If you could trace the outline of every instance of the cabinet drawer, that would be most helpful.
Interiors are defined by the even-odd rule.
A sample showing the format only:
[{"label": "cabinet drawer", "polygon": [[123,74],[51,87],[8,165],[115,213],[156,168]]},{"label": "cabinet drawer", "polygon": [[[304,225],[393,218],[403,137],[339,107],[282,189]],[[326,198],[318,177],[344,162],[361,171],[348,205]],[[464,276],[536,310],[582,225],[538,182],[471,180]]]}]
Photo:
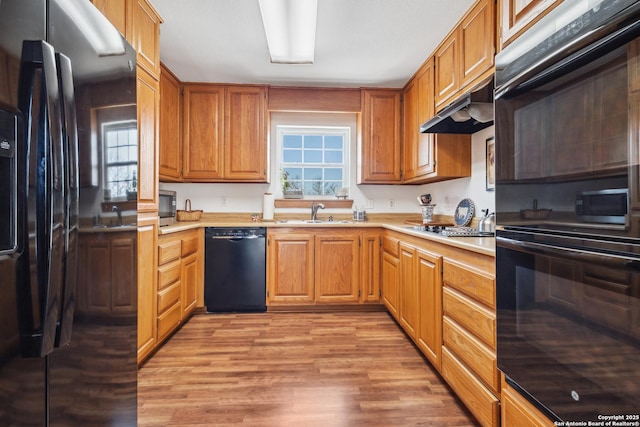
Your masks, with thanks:
[{"label": "cabinet drawer", "polygon": [[451,351],[475,373],[494,394],[499,394],[500,384],[500,378],[496,360],[496,354],[489,349],[477,339],[473,337],[451,319],[444,317],[443,322],[443,344]]},{"label": "cabinet drawer", "polygon": [[495,314],[471,300],[455,290],[445,287],[443,288],[443,313],[451,318],[486,344],[488,345],[491,350],[495,351],[496,347],[496,323]]},{"label": "cabinet drawer", "polygon": [[181,250],[181,257],[185,257],[192,254],[197,252],[198,248],[198,236],[197,234],[187,238],[182,239]]},{"label": "cabinet drawer", "polygon": [[158,290],[160,290],[175,282],[179,280],[181,275],[181,262],[174,262],[170,264],[158,267]]},{"label": "cabinet drawer", "polygon": [[158,265],[162,265],[174,260],[180,259],[181,249],[181,244],[180,240],[171,240],[173,241],[159,242],[158,247]]},{"label": "cabinet drawer", "polygon": [[161,314],[176,302],[180,300],[181,292],[181,282],[177,281],[170,286],[158,292],[158,297],[157,306],[158,313]]},{"label": "cabinet drawer", "polygon": [[442,375],[470,411],[476,418],[482,426],[499,426],[499,401],[450,351],[443,347],[442,352]]},{"label": "cabinet drawer", "polygon": [[491,308],[495,308],[495,281],[493,276],[485,274],[479,271],[475,271],[449,260],[445,260],[443,266],[443,277],[446,284],[475,299]]},{"label": "cabinet drawer", "polygon": [[159,316],[157,321],[158,341],[161,341],[179,325],[181,316],[181,306],[179,301]]},{"label": "cabinet drawer", "polygon": [[397,258],[399,257],[399,240],[397,239],[384,236],[382,240],[382,244],[383,250],[384,252],[388,253],[394,257]]}]

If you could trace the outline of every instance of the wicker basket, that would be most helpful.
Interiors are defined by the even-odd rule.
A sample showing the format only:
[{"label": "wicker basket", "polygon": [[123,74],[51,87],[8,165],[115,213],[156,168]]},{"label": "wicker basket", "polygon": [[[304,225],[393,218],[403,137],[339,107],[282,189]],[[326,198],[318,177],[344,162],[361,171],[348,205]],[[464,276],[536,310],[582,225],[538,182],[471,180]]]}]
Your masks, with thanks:
[{"label": "wicker basket", "polygon": [[176,217],[177,221],[199,221],[203,210],[191,210],[191,203],[190,199],[185,199],[185,210],[177,210]]}]

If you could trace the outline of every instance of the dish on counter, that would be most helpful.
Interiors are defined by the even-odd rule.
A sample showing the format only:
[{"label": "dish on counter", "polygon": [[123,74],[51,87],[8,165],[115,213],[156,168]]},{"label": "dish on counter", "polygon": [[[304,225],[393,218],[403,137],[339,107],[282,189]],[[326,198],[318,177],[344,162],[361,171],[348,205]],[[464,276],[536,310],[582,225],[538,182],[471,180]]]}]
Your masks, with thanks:
[{"label": "dish on counter", "polygon": [[454,216],[454,221],[457,226],[468,226],[472,219],[475,213],[475,206],[472,200],[467,197],[459,202],[456,208]]}]

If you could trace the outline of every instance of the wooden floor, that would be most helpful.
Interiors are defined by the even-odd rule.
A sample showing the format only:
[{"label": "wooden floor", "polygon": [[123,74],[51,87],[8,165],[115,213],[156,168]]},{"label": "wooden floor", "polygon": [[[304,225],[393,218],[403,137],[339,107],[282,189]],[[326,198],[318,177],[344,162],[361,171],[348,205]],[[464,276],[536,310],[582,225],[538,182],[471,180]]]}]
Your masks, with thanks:
[{"label": "wooden floor", "polygon": [[138,389],[138,426],[257,426],[291,427],[319,426],[326,427],[359,426],[475,426],[474,420],[386,312],[359,312],[355,313],[280,313],[196,315],[139,370]]}]

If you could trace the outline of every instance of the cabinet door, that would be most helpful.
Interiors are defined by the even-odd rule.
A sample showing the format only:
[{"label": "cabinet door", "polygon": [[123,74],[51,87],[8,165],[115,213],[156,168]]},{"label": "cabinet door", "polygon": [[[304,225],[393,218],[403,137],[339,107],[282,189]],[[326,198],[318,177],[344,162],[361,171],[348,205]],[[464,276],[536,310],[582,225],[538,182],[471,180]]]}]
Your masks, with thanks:
[{"label": "cabinet door", "polygon": [[[417,107],[417,120],[415,132],[419,132],[419,126],[433,117],[435,113],[434,94],[434,60],[432,57],[425,65],[423,70],[417,77],[418,102]],[[434,144],[435,134],[428,134],[418,133],[417,140],[417,147],[415,151],[415,172],[416,176],[423,176],[433,172],[435,169]]]},{"label": "cabinet door", "polygon": [[419,320],[419,285],[416,276],[416,249],[410,245],[400,244],[400,280],[399,293],[400,297],[399,312],[399,321],[404,330],[411,338],[415,339]]},{"label": "cabinet door", "polygon": [[315,238],[315,301],[327,303],[357,303],[359,299],[359,237],[351,232],[345,233],[323,233]]},{"label": "cabinet door", "polygon": [[458,70],[459,64],[459,55],[458,51],[459,47],[458,31],[454,31],[440,46],[435,53],[435,105],[437,110],[444,106],[453,97],[459,86],[459,74]]},{"label": "cabinet door", "polygon": [[436,369],[440,372],[441,366],[442,326],[442,257],[434,255],[422,250],[418,249],[416,254],[418,263],[417,272],[417,280],[419,287],[419,324],[417,332],[416,342],[418,346]]},{"label": "cabinet door", "polygon": [[503,380],[502,385],[502,397],[500,406],[501,410],[501,425],[506,427],[511,426],[549,427],[557,425],[549,419],[523,397],[514,389]]},{"label": "cabinet door", "polygon": [[563,0],[499,0],[500,4],[501,25],[500,26],[502,32],[500,37],[501,47],[505,46],[532,25],[539,19],[559,4]]},{"label": "cabinet door", "polygon": [[129,3],[128,0],[90,0],[94,5],[116,28],[123,36],[127,36],[127,23],[128,21],[127,16],[131,16],[128,12]]},{"label": "cabinet door", "polygon": [[461,52],[460,65],[461,78],[460,87],[462,88],[468,85],[472,85],[475,81],[487,78],[493,73],[495,37],[494,0],[482,0],[469,12],[460,25],[460,54]]},{"label": "cabinet door", "polygon": [[149,73],[157,79],[160,75],[160,24],[162,20],[151,4],[146,0],[134,0],[133,8],[132,33],[129,41],[137,52],[138,65],[145,69]]},{"label": "cabinet door", "polygon": [[416,172],[418,144],[419,131],[418,116],[419,88],[416,78],[406,85],[403,92],[403,108],[402,112],[403,128],[403,151],[402,149],[403,164],[402,177],[404,182],[409,182],[416,177]]},{"label": "cabinet door", "polygon": [[138,212],[158,212],[158,167],[159,93],[158,82],[142,69],[138,68],[137,75],[137,97],[138,119],[138,170]]},{"label": "cabinet door", "polygon": [[204,181],[218,180],[222,178],[223,145],[224,133],[224,117],[223,113],[224,103],[224,87],[212,85],[186,85],[184,89],[183,108],[183,180]]},{"label": "cabinet door", "polygon": [[86,303],[86,308],[88,313],[106,313],[110,311],[111,303],[111,260],[109,242],[104,236],[89,239],[86,245],[86,265],[91,267],[89,273],[91,280],[91,286],[86,287],[87,296]]},{"label": "cabinet door", "polygon": [[382,258],[382,295],[383,303],[390,313],[397,319],[399,314],[399,295],[400,273],[400,264],[399,259],[384,251]]},{"label": "cabinet door", "polygon": [[359,183],[397,183],[401,180],[400,167],[401,163],[400,152],[401,141],[400,136],[400,90],[362,90],[362,132],[361,161],[359,173]]},{"label": "cabinet door", "polygon": [[297,233],[283,231],[270,233],[268,240],[267,304],[280,303],[312,303],[314,299],[314,244],[313,235],[309,233]]},{"label": "cabinet door", "polygon": [[160,120],[159,143],[159,179],[162,181],[180,181],[182,172],[182,149],[181,130],[180,126],[181,120],[181,101],[180,86],[178,81],[175,77],[167,68],[162,65],[160,79]]},{"label": "cabinet door", "polygon": [[157,288],[156,284],[157,256],[158,216],[138,216],[138,249],[137,253],[138,263],[138,302],[138,363],[142,362],[152,351],[157,341]]},{"label": "cabinet door", "polygon": [[256,181],[267,182],[267,151],[266,128],[266,89],[262,87],[237,87],[233,86],[227,88],[225,102],[225,125],[224,176],[225,180]]},{"label": "cabinet door", "polygon": [[131,314],[136,312],[137,308],[137,277],[134,273],[136,272],[136,238],[133,233],[121,234],[111,239],[110,251],[112,291],[111,292],[111,311],[126,314]]},{"label": "cabinet door", "polygon": [[190,315],[196,307],[197,303],[197,285],[199,276],[199,263],[198,254],[195,253],[182,259],[182,268],[181,279],[182,293],[181,297],[182,309],[182,314],[181,319],[184,319]]},{"label": "cabinet door", "polygon": [[380,301],[380,276],[381,272],[380,265],[380,231],[368,232],[363,233],[360,251],[360,264],[361,292],[360,302],[369,302],[374,302],[376,303]]}]

